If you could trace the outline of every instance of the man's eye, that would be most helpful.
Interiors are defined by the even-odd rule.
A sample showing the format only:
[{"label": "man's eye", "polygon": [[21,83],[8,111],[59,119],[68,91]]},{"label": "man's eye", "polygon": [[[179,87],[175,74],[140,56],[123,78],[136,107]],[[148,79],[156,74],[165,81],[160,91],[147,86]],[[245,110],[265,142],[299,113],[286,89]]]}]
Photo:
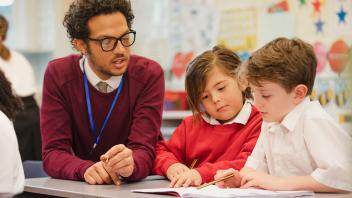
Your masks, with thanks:
[{"label": "man's eye", "polygon": [[107,45],[112,44],[116,41],[114,39],[108,38],[104,38],[106,39],[102,39],[104,40],[102,41],[104,45]]}]

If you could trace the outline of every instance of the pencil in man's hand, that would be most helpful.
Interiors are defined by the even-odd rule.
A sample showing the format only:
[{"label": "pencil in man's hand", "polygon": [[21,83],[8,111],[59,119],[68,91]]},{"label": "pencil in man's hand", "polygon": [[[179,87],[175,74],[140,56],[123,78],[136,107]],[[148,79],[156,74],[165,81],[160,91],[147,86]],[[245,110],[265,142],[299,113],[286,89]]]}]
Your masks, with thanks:
[{"label": "pencil in man's hand", "polygon": [[208,186],[211,185],[215,184],[221,181],[225,180],[234,176],[235,174],[233,173],[231,174],[226,176],[222,178],[220,178],[211,182],[207,183],[205,183],[197,187],[197,189],[200,189]]}]

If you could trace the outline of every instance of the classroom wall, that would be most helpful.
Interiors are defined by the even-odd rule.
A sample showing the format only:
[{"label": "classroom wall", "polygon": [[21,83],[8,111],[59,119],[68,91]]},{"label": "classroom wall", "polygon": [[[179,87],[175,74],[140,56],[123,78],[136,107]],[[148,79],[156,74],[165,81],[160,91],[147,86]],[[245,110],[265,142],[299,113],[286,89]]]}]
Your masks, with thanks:
[{"label": "classroom wall", "polygon": [[[216,44],[223,44],[240,54],[244,61],[250,53],[277,37],[282,36],[291,38],[298,37],[310,43],[314,46],[318,59],[318,70],[314,90],[311,98],[319,101],[332,116],[337,121],[352,134],[352,116],[351,112],[352,102],[352,81],[351,76],[352,54],[352,0],[341,0],[337,1],[331,0],[308,0],[304,1],[290,0],[286,1],[278,0],[266,0],[262,1],[246,0],[189,0],[167,1],[141,1],[135,0],[136,21],[135,26],[139,35],[143,35],[136,46],[136,51],[159,61],[164,67],[167,81],[166,86],[171,93],[184,91],[184,74],[187,64],[192,58]],[[341,10],[347,13],[343,20],[338,16]],[[147,6],[148,13],[142,11]],[[322,24],[318,28],[318,21]]]},{"label": "classroom wall", "polygon": [[[352,0],[307,0],[303,1],[293,0],[284,1],[280,0],[264,0],[260,1],[252,0],[132,0],[133,9],[136,17],[133,26],[137,33],[136,43],[132,47],[133,52],[157,60],[165,70],[167,91],[184,92],[184,72],[188,62],[198,54],[219,43],[226,45],[241,55],[244,61],[255,50],[274,38],[281,36],[292,37],[296,36],[309,42],[315,46],[320,61],[319,70],[312,98],[320,101],[328,112],[345,128],[352,133],[352,115],[351,111],[352,103],[352,84],[351,80],[352,50]],[[75,52],[69,42],[62,24],[63,16],[72,0],[16,0],[11,7],[0,7],[0,12],[10,18],[11,24],[7,44],[11,47],[20,51],[29,59],[35,69],[38,87],[39,103],[43,76],[46,65],[49,60]],[[338,14],[342,9],[347,13],[344,22],[340,21]],[[317,24],[321,20],[323,29],[319,30]]]}]

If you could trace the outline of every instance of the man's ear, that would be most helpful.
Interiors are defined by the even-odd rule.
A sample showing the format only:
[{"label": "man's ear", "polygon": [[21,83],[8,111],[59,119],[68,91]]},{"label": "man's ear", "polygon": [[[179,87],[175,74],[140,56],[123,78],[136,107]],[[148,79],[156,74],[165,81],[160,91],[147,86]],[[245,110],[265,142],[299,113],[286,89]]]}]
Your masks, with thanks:
[{"label": "man's ear", "polygon": [[238,81],[239,87],[241,91],[245,91],[248,86],[249,88],[249,83],[245,75],[242,75],[238,76]]},{"label": "man's ear", "polygon": [[300,84],[296,86],[293,91],[294,91],[294,102],[295,104],[299,104],[302,100],[303,101],[306,96],[307,96],[308,90],[307,86],[302,84]]},{"label": "man's ear", "polygon": [[85,42],[83,40],[79,39],[74,39],[72,42],[75,49],[77,50],[83,55],[87,53],[87,46]]}]

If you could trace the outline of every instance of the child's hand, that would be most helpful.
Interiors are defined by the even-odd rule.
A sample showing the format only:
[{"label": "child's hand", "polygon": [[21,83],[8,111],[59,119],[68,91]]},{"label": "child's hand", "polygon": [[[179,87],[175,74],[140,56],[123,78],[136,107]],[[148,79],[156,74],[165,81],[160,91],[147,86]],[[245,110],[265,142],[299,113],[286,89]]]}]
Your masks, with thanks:
[{"label": "child's hand", "polygon": [[191,169],[186,172],[185,172],[180,175],[175,177],[171,180],[170,187],[183,187],[194,186],[198,186],[202,183],[202,179],[201,176],[198,171],[194,169]]},{"label": "child's hand", "polygon": [[179,163],[175,163],[171,165],[167,170],[166,175],[169,180],[173,180],[176,177],[180,175],[185,172],[190,170],[186,165]]},{"label": "child's hand", "polygon": [[241,177],[238,171],[231,168],[229,169],[223,170],[219,170],[217,171],[215,177],[214,175],[214,180],[220,179],[227,176],[231,174],[234,174],[234,177],[231,177],[225,180],[218,182],[216,185],[221,188],[232,187],[240,187],[241,181]]},{"label": "child's hand", "polygon": [[240,174],[242,177],[241,184],[241,188],[246,188],[253,187],[265,189],[270,190],[281,190],[282,186],[283,188],[283,183],[281,178],[269,175],[266,173],[259,171],[255,171],[251,172],[240,172]]}]

